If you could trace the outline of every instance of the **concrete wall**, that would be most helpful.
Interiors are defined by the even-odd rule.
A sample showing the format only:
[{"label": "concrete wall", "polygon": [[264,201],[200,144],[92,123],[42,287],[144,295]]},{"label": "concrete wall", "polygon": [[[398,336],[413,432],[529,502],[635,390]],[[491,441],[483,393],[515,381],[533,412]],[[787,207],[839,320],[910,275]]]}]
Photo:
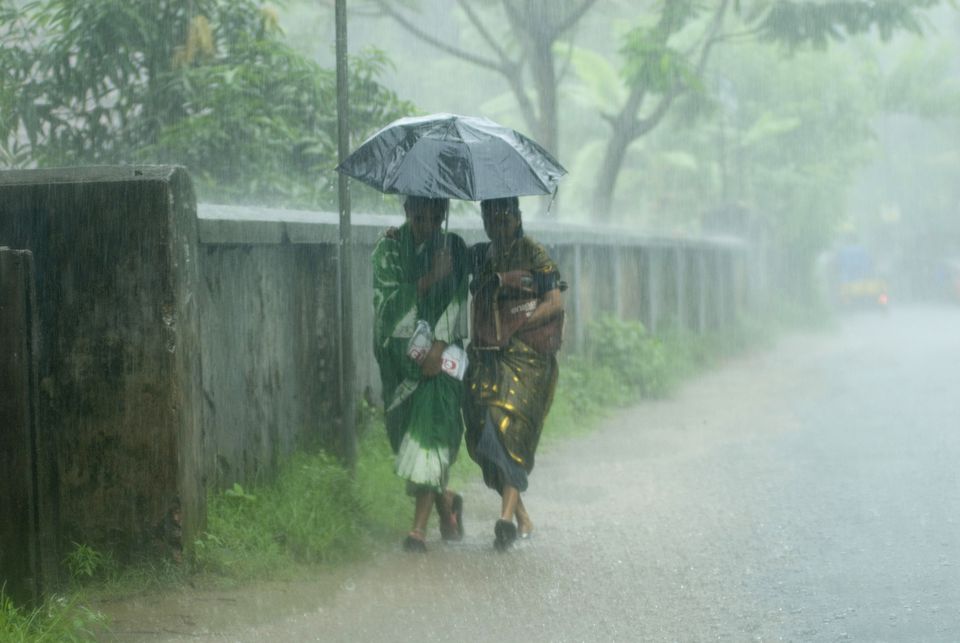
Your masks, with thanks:
[{"label": "concrete wall", "polygon": [[279,457],[307,444],[335,445],[339,390],[337,351],[336,257],[333,246],[280,243],[204,244],[202,252],[203,275],[200,294],[201,342],[204,401],[203,426],[208,439],[207,467],[221,486],[238,481],[246,484],[271,475]]},{"label": "concrete wall", "polygon": [[37,420],[38,392],[38,328],[33,258],[29,251],[0,247],[0,384],[0,490],[0,576],[5,582],[4,593],[19,601],[31,601],[39,598],[45,588],[56,584],[59,553],[55,537],[57,530],[57,492],[55,463],[49,432],[42,432]]},{"label": "concrete wall", "polygon": [[158,167],[132,167],[0,172],[0,244],[33,252],[39,328],[37,423],[55,442],[55,467],[59,481],[60,543],[80,542],[111,549],[123,559],[148,546],[176,546],[178,513],[183,519],[183,537],[189,543],[204,517],[203,436],[201,429],[196,206],[189,178],[182,169]]}]

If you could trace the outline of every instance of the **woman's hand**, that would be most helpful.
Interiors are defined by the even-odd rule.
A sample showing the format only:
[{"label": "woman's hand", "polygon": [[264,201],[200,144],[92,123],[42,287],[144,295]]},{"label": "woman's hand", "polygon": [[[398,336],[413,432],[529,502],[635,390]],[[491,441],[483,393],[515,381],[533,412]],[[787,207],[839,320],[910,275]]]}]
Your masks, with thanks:
[{"label": "woman's hand", "polygon": [[498,284],[502,287],[512,290],[519,291],[525,294],[534,294],[533,286],[534,282],[532,274],[529,271],[519,270],[497,273]]},{"label": "woman's hand", "polygon": [[453,270],[452,256],[448,248],[442,247],[436,250],[431,261],[431,270],[419,279],[417,283],[418,292],[420,296],[425,295],[433,285],[447,277]]},{"label": "woman's hand", "polygon": [[447,348],[447,343],[439,340],[433,342],[431,347],[420,364],[421,375],[426,378],[430,378],[434,377],[440,373],[442,365],[442,352]]},{"label": "woman's hand", "polygon": [[551,319],[555,316],[562,312],[563,308],[562,300],[559,288],[556,288],[544,294],[536,308],[527,320],[525,324],[526,327],[534,327]]}]

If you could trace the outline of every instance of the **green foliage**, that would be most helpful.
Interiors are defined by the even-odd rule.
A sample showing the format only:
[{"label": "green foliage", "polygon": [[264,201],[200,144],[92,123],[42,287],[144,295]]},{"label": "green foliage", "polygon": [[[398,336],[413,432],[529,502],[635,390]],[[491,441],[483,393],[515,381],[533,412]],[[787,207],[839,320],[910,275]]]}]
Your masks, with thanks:
[{"label": "green foliage", "polygon": [[674,0],[663,4],[657,22],[653,27],[640,26],[627,33],[620,51],[624,59],[623,75],[627,85],[643,87],[647,92],[663,94],[684,89],[700,92],[704,89],[695,64],[686,54],[670,44],[672,38],[700,16],[703,10],[699,3],[688,0]]},{"label": "green foliage", "polygon": [[116,569],[116,564],[112,557],[83,544],[73,543],[73,547],[64,559],[64,564],[73,582],[81,582],[100,577]]},{"label": "green foliage", "polygon": [[81,605],[76,601],[58,597],[49,598],[41,607],[33,609],[18,607],[0,588],[0,639],[6,643],[71,643],[92,642],[97,640],[96,629],[105,622],[104,616]]},{"label": "green foliage", "polygon": [[[336,120],[335,75],[287,46],[278,26],[276,13],[258,0],[46,0],[7,10],[0,28],[0,62],[6,62],[0,93],[0,148],[7,163],[48,165],[114,163],[175,163],[189,166],[203,198],[220,201],[265,200],[284,205],[329,207],[335,200]],[[383,53],[371,50],[351,60],[351,138],[355,143],[389,120],[412,112],[415,108],[378,84],[378,78],[389,64]]]},{"label": "green foliage", "polygon": [[208,529],[194,544],[199,568],[235,577],[266,575],[289,568],[292,563],[330,562],[357,555],[361,543],[363,508],[355,482],[338,461],[324,454],[307,454],[295,453],[282,467],[278,479],[251,492],[236,484],[224,493],[211,496],[208,503]]},{"label": "green foliage", "polygon": [[899,57],[891,70],[884,77],[882,87],[882,105],[885,111],[893,113],[911,114],[930,119],[960,118],[960,81],[952,69],[958,52],[955,43],[944,43],[936,48],[918,39],[910,43]]},{"label": "green foliage", "polygon": [[812,2],[808,0],[765,0],[753,4],[750,14],[756,17],[757,29],[762,38],[784,44],[793,49],[807,44],[824,49],[830,42],[839,42],[850,36],[865,33],[875,28],[883,40],[889,40],[897,30],[920,33],[923,26],[921,11],[940,4],[939,0],[850,0],[823,2]]},{"label": "green foliage", "polygon": [[668,390],[670,383],[668,359],[662,342],[648,332],[641,322],[622,320],[612,315],[604,315],[590,322],[587,331],[587,352],[593,364],[611,370],[623,385],[645,397],[660,396]]},{"label": "green foliage", "polygon": [[264,577],[290,572],[296,563],[336,562],[357,557],[368,551],[370,538],[394,537],[410,518],[411,504],[404,487],[393,472],[393,456],[386,438],[382,410],[361,401],[358,420],[359,456],[353,476],[337,460],[323,453],[298,452],[285,462],[276,481],[249,490],[236,483],[221,494],[212,494],[208,501],[208,528],[194,544],[198,569],[234,578]]}]

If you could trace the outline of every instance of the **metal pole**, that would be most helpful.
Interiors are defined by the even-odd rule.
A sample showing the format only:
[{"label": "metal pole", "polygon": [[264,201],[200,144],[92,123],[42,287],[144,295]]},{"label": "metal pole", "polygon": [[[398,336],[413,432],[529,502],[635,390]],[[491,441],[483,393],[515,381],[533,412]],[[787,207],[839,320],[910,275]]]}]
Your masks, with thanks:
[{"label": "metal pole", "polygon": [[[339,327],[341,402],[341,441],[345,463],[353,470],[357,459],[356,418],[356,372],[353,335],[352,243],[351,236],[351,215],[349,185],[346,175],[338,173],[339,230],[338,272],[339,276]],[[349,111],[348,88],[346,11],[346,0],[335,0],[337,103],[338,127],[338,158],[341,163],[349,153]]]}]

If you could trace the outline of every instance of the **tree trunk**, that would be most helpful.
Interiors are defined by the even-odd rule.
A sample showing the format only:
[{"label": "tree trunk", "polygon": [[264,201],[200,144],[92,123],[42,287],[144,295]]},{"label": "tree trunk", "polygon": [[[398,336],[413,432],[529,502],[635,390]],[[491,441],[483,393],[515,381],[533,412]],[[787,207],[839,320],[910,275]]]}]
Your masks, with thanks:
[{"label": "tree trunk", "polygon": [[552,49],[552,41],[545,39],[536,39],[531,46],[531,66],[538,99],[539,123],[539,130],[535,134],[538,142],[553,155],[559,155],[558,144],[557,82]]},{"label": "tree trunk", "polygon": [[631,92],[622,110],[612,121],[612,132],[606,147],[606,151],[595,181],[594,204],[593,218],[602,223],[609,223],[612,215],[612,202],[617,179],[625,157],[626,150],[636,137],[634,130],[635,116],[644,100],[646,91],[635,87]]},{"label": "tree trunk", "polygon": [[594,210],[593,215],[596,220],[602,223],[609,223],[612,216],[612,208],[613,196],[618,176],[622,166],[626,150],[632,140],[618,128],[615,128],[607,145],[606,151],[595,182],[594,203]]}]

